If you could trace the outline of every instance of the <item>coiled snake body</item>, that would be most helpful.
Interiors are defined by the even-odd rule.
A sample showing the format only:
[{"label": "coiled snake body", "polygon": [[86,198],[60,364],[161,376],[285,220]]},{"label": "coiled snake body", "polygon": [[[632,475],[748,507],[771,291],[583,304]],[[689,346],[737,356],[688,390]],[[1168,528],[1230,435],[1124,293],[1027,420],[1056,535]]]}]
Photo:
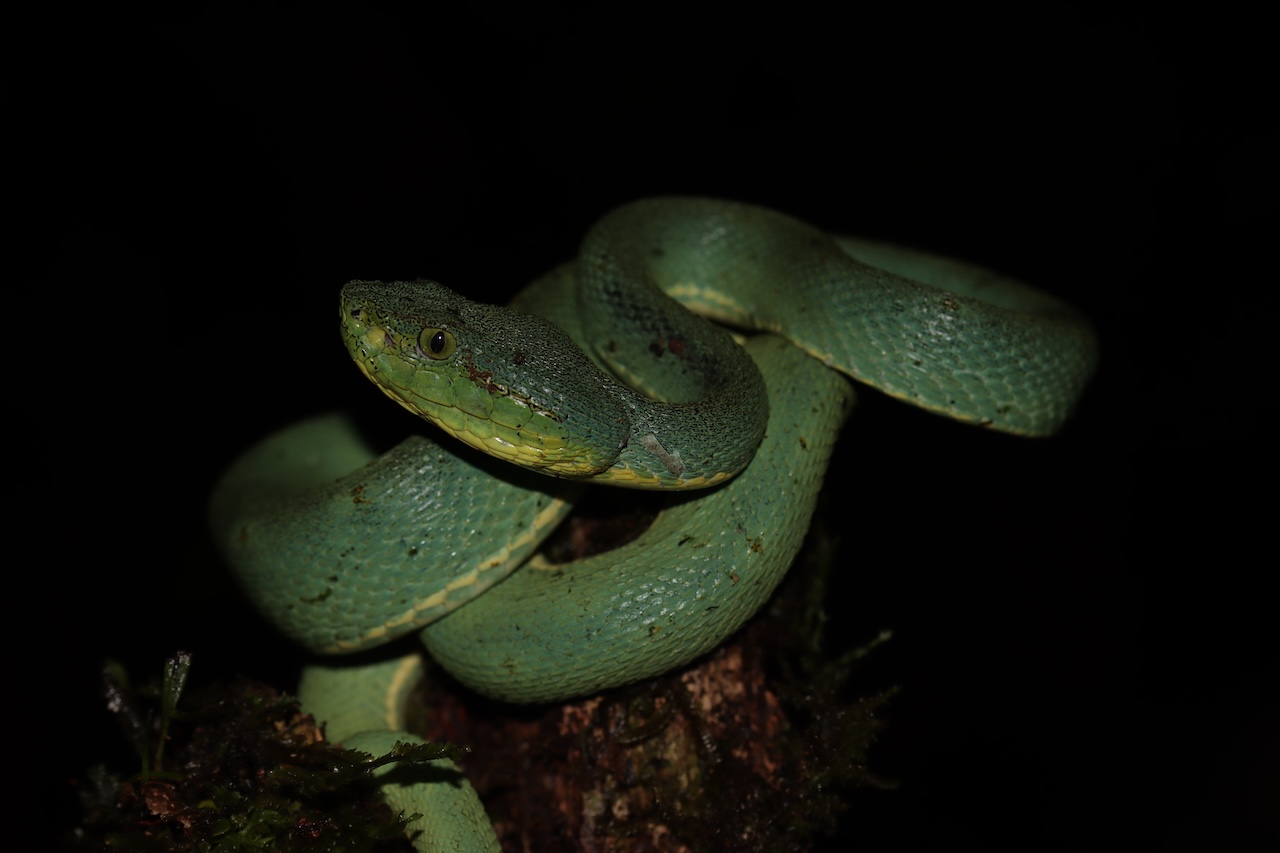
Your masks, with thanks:
[{"label": "coiled snake body", "polygon": [[[418,630],[429,653],[467,686],[513,702],[557,701],[662,674],[711,650],[755,613],[784,575],[805,535],[831,450],[855,397],[847,376],[949,417],[1012,433],[1047,436],[1063,425],[1095,367],[1092,331],[1075,311],[1052,297],[970,265],[880,244],[830,236],[782,214],[741,204],[699,199],[652,199],[625,205],[592,226],[577,259],[533,283],[506,309],[472,303],[433,283],[352,282],[342,291],[341,320],[348,349],[361,370],[392,398],[488,456],[418,435],[376,458],[345,419],[330,415],[273,435],[238,459],[216,487],[210,511],[217,540],[251,599],[285,634],[318,653],[355,652]],[[402,702],[420,667],[417,652],[371,664],[310,667],[299,693],[332,738],[374,753],[403,738]],[[555,567],[531,554],[565,513],[584,481],[672,491],[667,506],[642,537],[609,553]],[[496,844],[483,808],[456,770],[444,763],[413,784],[384,786],[395,807],[422,812],[422,849],[482,849]],[[740,345],[726,332],[671,299],[717,321],[761,332]]]}]

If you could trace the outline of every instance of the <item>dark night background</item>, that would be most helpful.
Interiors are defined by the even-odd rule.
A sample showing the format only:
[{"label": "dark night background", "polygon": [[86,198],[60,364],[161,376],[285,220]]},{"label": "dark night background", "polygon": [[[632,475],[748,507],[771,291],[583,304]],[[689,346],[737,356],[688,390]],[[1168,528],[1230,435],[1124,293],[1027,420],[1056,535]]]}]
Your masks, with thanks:
[{"label": "dark night background", "polygon": [[549,4],[478,4],[474,13],[376,13],[347,4],[196,7],[166,18],[64,17],[9,35],[27,49],[6,87],[13,176],[38,192],[18,213],[35,232],[18,248],[38,251],[37,293],[19,296],[17,351],[32,359],[9,405],[35,443],[15,455],[40,521],[21,522],[11,541],[45,541],[31,618],[48,625],[12,652],[41,668],[17,691],[40,712],[33,743],[62,743],[39,758],[40,798],[63,829],[75,820],[69,780],[95,760],[131,767],[98,694],[98,667],[110,655],[145,677],[177,648],[194,653],[196,683],[242,673],[291,688],[301,657],[263,628],[220,573],[203,530],[204,502],[216,474],[252,440],[300,416],[332,408],[378,408],[395,434],[418,427],[350,367],[336,332],[336,291],[349,278],[434,277],[473,297],[498,301],[570,254],[593,218],[634,196],[675,193],[730,197],[781,209],[833,231],[868,234],[931,248],[1007,270],[1071,300],[1094,319],[1103,341],[1103,368],[1067,432],[1051,441],[1030,442],[964,429],[865,392],[829,482],[843,549],[831,604],[839,649],[893,627],[897,636],[864,675],[866,690],[902,685],[872,764],[901,790],[854,794],[841,837],[867,848],[1091,848],[1102,839],[1156,846],[1262,847],[1277,840],[1278,770],[1274,595],[1261,582],[1274,558],[1250,543],[1274,513],[1274,448],[1260,449],[1277,407],[1262,381],[1274,270],[1257,272],[1263,246],[1275,247],[1276,142],[1261,84],[1260,22],[1086,14],[1061,3],[1002,17],[962,11],[822,12],[792,3],[773,16],[699,14],[693,4],[606,12]]}]

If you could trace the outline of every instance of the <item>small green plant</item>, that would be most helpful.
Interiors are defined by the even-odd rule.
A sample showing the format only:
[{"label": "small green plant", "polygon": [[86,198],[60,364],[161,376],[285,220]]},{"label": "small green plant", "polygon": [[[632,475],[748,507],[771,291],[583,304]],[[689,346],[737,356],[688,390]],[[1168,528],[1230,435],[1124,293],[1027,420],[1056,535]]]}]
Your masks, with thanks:
[{"label": "small green plant", "polygon": [[386,851],[408,849],[404,829],[420,815],[393,815],[380,798],[371,770],[397,761],[421,762],[459,756],[461,750],[446,744],[401,745],[379,757],[333,747],[293,697],[244,681],[187,692],[192,656],[181,652],[167,660],[158,686],[133,687],[122,665],[109,661],[103,669],[107,705],[139,758],[139,770],[127,777],[98,766],[87,772],[84,797],[85,817],[73,848],[82,850],[197,851],[204,853],[247,853],[251,851]]}]

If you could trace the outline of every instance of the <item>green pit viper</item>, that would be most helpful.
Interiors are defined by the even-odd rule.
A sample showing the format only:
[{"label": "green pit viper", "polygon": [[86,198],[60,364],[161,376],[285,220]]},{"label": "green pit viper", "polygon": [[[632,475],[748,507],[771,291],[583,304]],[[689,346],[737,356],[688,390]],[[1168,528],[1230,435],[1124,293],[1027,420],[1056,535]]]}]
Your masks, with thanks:
[{"label": "green pit viper", "polygon": [[[482,453],[419,434],[376,456],[345,417],[322,416],[269,437],[235,462],[216,486],[210,513],[218,544],[253,602],[283,633],[317,654],[356,652],[416,631],[432,657],[467,686],[497,699],[528,703],[563,700],[646,679],[687,664],[718,645],[756,612],[786,572],[807,530],[830,453],[855,397],[850,377],[912,404],[987,428],[1033,437],[1061,428],[1095,368],[1096,345],[1087,321],[1063,302],[1014,281],[956,261],[866,240],[836,238],[778,212],[731,202],[679,198],[641,200],[613,211],[588,230],[577,258],[528,286],[507,309],[474,303],[433,282],[351,282],[342,290],[340,319],[347,348],[361,371],[391,398]],[[304,673],[299,695],[332,739],[375,754],[404,739],[403,702],[422,670],[417,649],[371,662],[311,666]],[[672,490],[651,529],[616,551],[553,566],[534,552],[568,510],[585,482]],[[496,849],[497,841],[479,800],[456,767],[443,762],[383,784],[392,807],[423,813],[415,843],[423,850]],[[741,341],[707,319],[755,333]]]}]

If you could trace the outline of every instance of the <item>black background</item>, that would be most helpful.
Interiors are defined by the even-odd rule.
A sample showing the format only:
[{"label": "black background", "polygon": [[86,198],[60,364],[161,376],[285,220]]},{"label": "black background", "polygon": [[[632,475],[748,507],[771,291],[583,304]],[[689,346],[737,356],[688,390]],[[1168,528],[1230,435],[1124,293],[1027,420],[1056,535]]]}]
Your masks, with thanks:
[{"label": "black background", "polygon": [[1007,270],[1071,300],[1094,318],[1103,341],[1103,368],[1067,432],[1035,443],[964,429],[865,392],[828,483],[843,552],[831,603],[837,649],[892,627],[896,637],[865,675],[867,689],[901,684],[874,767],[903,784],[898,792],[854,795],[841,835],[867,848],[1090,847],[1103,838],[1165,845],[1255,843],[1276,838],[1277,767],[1274,597],[1262,583],[1275,556],[1255,548],[1273,514],[1274,450],[1262,446],[1276,408],[1266,375],[1274,273],[1260,270],[1262,248],[1275,246],[1275,164],[1254,21],[1100,15],[1059,4],[1001,16],[965,12],[786,9],[713,15],[691,5],[604,12],[562,4],[489,4],[474,12],[381,13],[349,5],[193,8],[170,17],[65,17],[11,33],[20,52],[7,91],[16,186],[19,248],[37,251],[36,292],[12,289],[10,421],[32,449],[16,448],[16,564],[37,566],[35,596],[16,603],[21,700],[41,709],[35,744],[60,744],[37,758],[61,830],[73,820],[68,781],[94,760],[130,766],[97,693],[100,661],[114,655],[143,677],[179,648],[194,653],[196,682],[243,673],[290,687],[301,658],[260,624],[221,575],[203,531],[203,505],[215,475],[254,438],[303,415],[338,407],[380,407],[394,433],[418,428],[351,368],[336,335],[335,292],[348,279],[428,276],[495,303],[573,252],[589,222],[631,197],[670,193],[724,196],[775,207],[829,229],[914,243]]}]

